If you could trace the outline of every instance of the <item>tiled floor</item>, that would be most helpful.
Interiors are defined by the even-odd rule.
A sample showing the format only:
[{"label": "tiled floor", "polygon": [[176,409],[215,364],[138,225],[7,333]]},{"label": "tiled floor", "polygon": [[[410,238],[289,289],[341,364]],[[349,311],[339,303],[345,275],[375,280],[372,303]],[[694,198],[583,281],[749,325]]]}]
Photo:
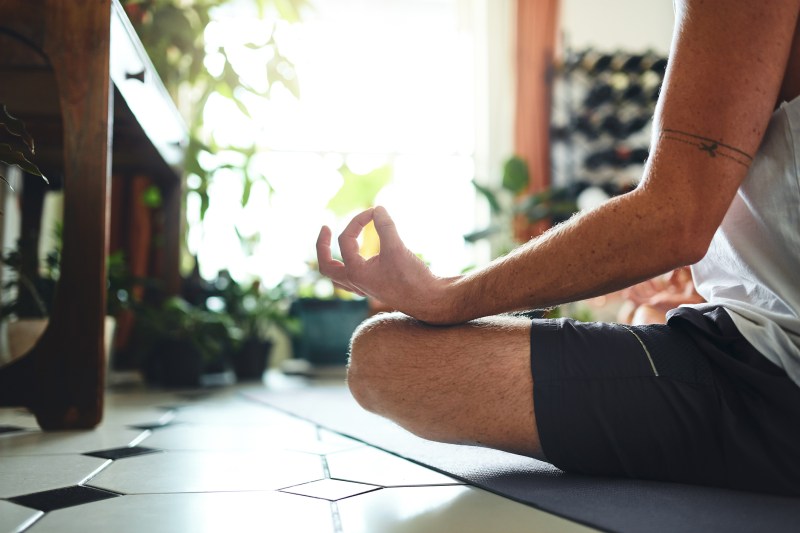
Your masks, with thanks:
[{"label": "tiled floor", "polygon": [[278,531],[311,533],[454,532],[579,532],[587,528],[465,484],[444,475],[246,399],[235,386],[199,394],[148,391],[108,392],[104,422],[94,431],[41,433],[30,415],[19,409],[0,409],[0,532],[90,532],[142,533]]}]

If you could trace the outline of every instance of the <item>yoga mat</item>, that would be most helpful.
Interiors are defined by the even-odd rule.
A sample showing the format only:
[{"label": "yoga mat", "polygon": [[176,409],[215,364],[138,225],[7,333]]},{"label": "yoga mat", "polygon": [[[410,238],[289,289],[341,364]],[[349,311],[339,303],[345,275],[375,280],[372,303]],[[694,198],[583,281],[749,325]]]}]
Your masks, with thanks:
[{"label": "yoga mat", "polygon": [[800,530],[800,499],[680,484],[571,475],[541,461],[495,450],[431,442],[417,437],[384,418],[361,409],[344,385],[324,386],[274,392],[263,388],[244,391],[244,396],[283,411],[508,498],[601,530],[624,532],[696,532],[723,531],[728,533],[757,531],[774,533]]}]

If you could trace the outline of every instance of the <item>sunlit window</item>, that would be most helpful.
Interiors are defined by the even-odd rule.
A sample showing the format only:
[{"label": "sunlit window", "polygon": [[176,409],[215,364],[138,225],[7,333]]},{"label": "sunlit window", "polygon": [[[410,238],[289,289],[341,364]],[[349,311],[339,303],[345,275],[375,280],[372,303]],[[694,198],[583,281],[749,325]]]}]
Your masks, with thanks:
[{"label": "sunlit window", "polygon": [[[294,63],[299,99],[281,84],[272,86],[269,99],[243,97],[250,119],[229,98],[212,99],[206,108],[206,122],[219,144],[247,145],[256,138],[258,151],[251,163],[250,173],[265,177],[253,186],[246,209],[241,209],[242,183],[233,170],[218,172],[209,190],[212,202],[201,224],[199,197],[188,196],[189,250],[198,255],[204,277],[213,277],[220,268],[228,268],[236,278],[260,277],[269,284],[278,282],[285,274],[303,274],[314,255],[314,242],[322,223],[341,231],[349,216],[337,216],[326,206],[342,185],[342,164],[356,175],[384,167],[390,169],[391,181],[378,192],[376,202],[389,208],[408,246],[430,263],[436,274],[451,275],[476,262],[475,251],[464,244],[462,236],[475,228],[475,192],[470,182],[475,176],[476,100],[475,35],[465,0],[317,0],[299,23],[293,24],[257,19],[245,1],[218,12],[205,37],[210,47],[223,44],[235,68],[254,87],[266,87],[266,66],[271,59],[243,45],[275,38],[281,45],[281,53]],[[213,55],[206,60],[209,69],[217,68]]]}]

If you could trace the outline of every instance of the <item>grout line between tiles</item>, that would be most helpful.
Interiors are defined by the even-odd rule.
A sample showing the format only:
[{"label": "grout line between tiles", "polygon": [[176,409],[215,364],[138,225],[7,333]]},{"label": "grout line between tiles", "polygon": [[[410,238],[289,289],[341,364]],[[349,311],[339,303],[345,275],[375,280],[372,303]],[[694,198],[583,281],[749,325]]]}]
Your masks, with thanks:
[{"label": "grout line between tiles", "polygon": [[29,529],[44,516],[46,513],[42,511],[38,511],[38,513],[30,518],[26,521],[19,525],[17,529],[12,533],[23,533]]},{"label": "grout line between tiles", "polygon": [[[78,485],[84,485],[106,468],[113,463],[113,459],[108,459],[87,476],[83,479],[76,484]],[[107,492],[113,492],[112,490]]]},{"label": "grout line between tiles", "polygon": [[333,501],[330,503],[331,515],[334,529],[334,533],[343,533],[342,525],[337,502]]},{"label": "grout line between tiles", "polygon": [[130,447],[136,446],[139,444],[152,434],[152,430],[144,430],[140,435],[130,442],[127,446]]},{"label": "grout line between tiles", "polygon": [[323,455],[321,458],[323,468],[324,476],[327,480],[331,478],[329,466],[327,461],[327,457]]},{"label": "grout line between tiles", "polygon": [[177,409],[171,409],[167,411],[158,419],[160,423],[165,424],[165,425],[171,423],[177,416]]}]

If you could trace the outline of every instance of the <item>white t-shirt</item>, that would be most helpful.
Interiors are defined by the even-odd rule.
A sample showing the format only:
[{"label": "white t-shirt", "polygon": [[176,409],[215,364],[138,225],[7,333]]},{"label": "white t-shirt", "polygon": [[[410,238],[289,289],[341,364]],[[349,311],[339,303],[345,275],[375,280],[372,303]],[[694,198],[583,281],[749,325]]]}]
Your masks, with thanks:
[{"label": "white t-shirt", "polygon": [[743,336],[768,359],[783,369],[796,384],[800,385],[800,162],[800,96],[776,110],[771,119],[766,134],[749,171],[713,240],[705,257],[691,268],[698,292],[711,304],[724,307]]}]

